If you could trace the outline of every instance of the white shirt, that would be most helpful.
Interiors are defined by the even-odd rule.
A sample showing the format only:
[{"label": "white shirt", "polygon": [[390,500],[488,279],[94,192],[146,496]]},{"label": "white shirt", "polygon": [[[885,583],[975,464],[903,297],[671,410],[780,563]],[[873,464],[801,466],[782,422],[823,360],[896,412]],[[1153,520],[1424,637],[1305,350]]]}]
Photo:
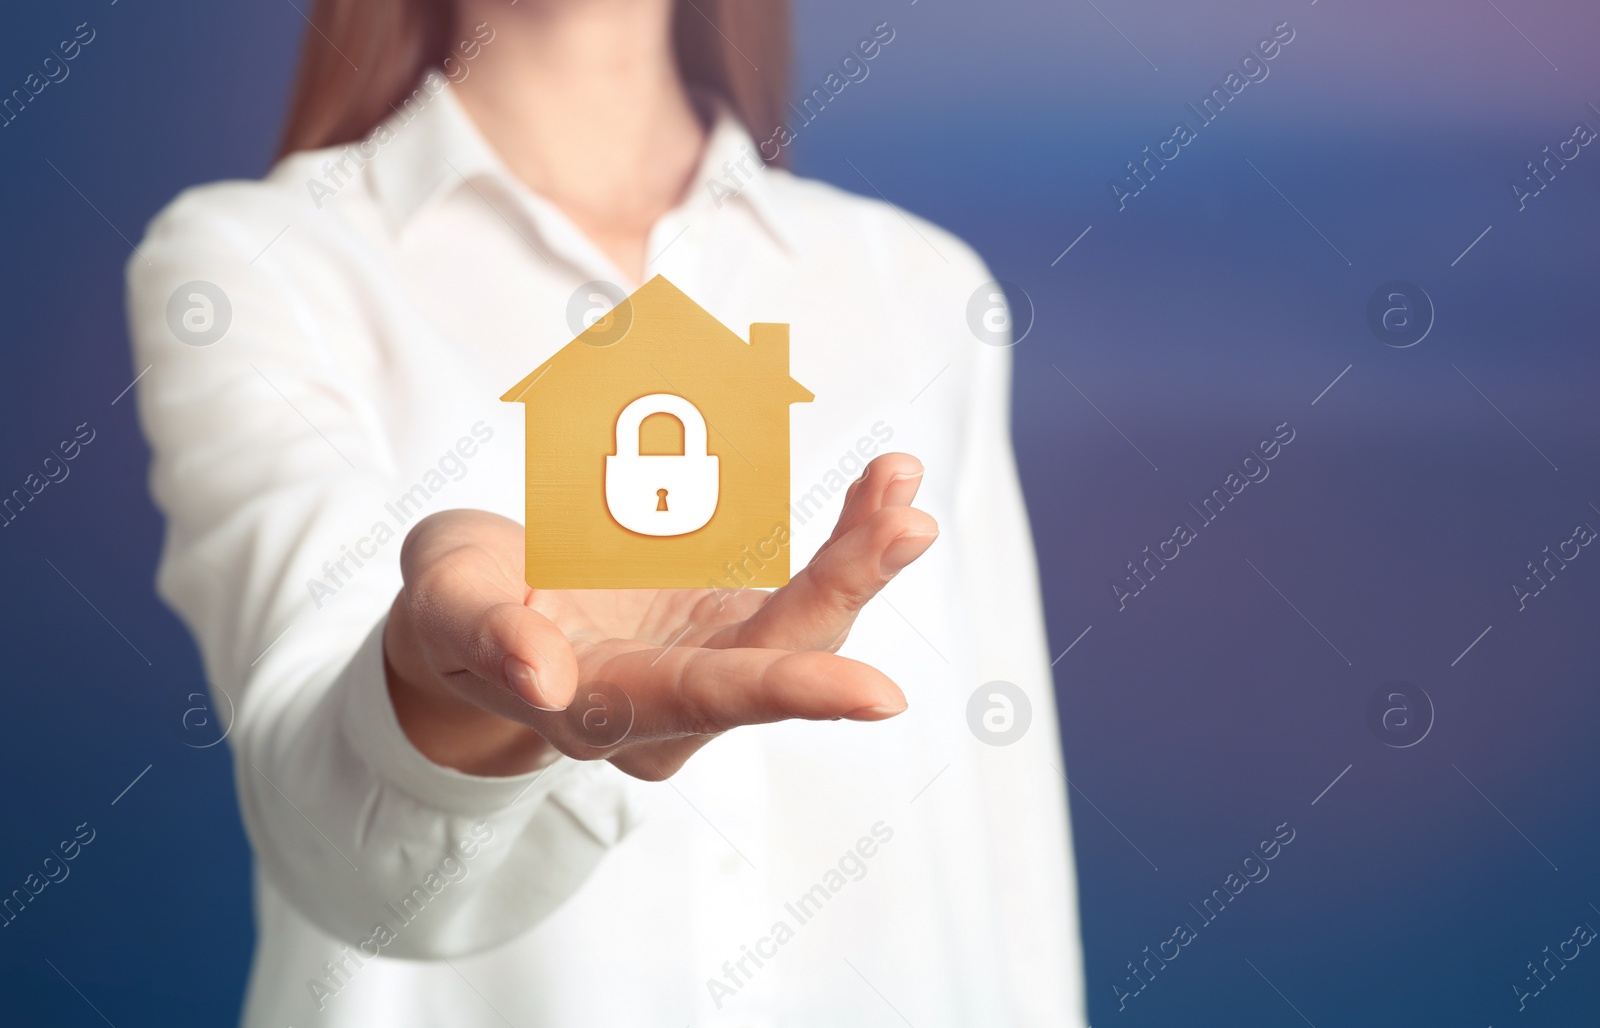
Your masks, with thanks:
[{"label": "white shirt", "polygon": [[[196,635],[220,710],[238,707],[229,735],[245,824],[254,848],[258,942],[243,1019],[247,1028],[680,1025],[855,1026],[906,1020],[919,1027],[1083,1024],[1082,970],[1064,786],[1033,551],[1008,438],[1009,349],[980,343],[968,328],[968,297],[992,276],[960,240],[892,207],[744,160],[751,140],[727,112],[718,114],[698,178],[649,236],[650,265],[743,337],[753,321],[791,324],[791,373],[817,396],[792,408],[792,497],[794,571],[827,539],[849,482],[876,452],[909,451],[928,469],[917,503],[940,521],[941,539],[866,608],[842,652],[880,668],[904,688],[910,709],[885,723],[799,722],[738,729],[711,743],[668,783],[640,783],[606,763],[562,759],[541,774],[483,779],[431,764],[404,737],[388,700],[379,642],[406,529],[432,510],[475,507],[523,520],[523,409],[498,397],[573,337],[568,299],[594,279],[637,287],[557,210],[514,179],[437,76],[366,147],[290,155],[261,182],[223,182],[187,190],[156,218],[127,269],[142,422],[154,452],[151,491],[169,519],[158,588]],[[1031,726],[1015,745],[986,745],[969,726],[969,696],[993,679],[1018,684],[1031,705]],[[193,299],[196,280],[219,287],[228,304]]]}]

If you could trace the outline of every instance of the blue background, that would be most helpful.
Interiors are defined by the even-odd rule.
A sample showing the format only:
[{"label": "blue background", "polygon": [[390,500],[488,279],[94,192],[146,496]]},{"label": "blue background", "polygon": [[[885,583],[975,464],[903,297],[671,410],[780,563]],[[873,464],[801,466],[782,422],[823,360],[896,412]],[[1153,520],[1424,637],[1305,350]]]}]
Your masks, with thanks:
[{"label": "blue background", "polygon": [[[1079,863],[1092,1021],[1100,1025],[1585,1025],[1600,1012],[1600,958],[1586,950],[1519,1014],[1512,985],[1582,921],[1600,926],[1597,634],[1600,558],[1586,550],[1520,611],[1510,585],[1582,520],[1600,527],[1600,360],[1595,347],[1600,158],[1586,149],[1520,212],[1507,183],[1582,120],[1600,128],[1600,12],[1579,3],[1304,0],[843,3],[801,2],[796,84],[815,85],[871,26],[887,19],[897,38],[798,140],[798,169],[934,219],[975,244],[1034,324],[1017,348],[1016,440],[1040,554],[1054,650],[1057,675]],[[269,164],[303,21],[291,5],[118,2],[32,4],[3,15],[0,90],[16,87],[84,20],[97,37],[0,137],[0,287],[8,342],[0,356],[0,492],[10,492],[84,421],[96,438],[0,537],[7,704],[0,730],[0,893],[19,886],[84,821],[96,839],[0,936],[0,1022],[25,1025],[225,1024],[236,1017],[251,945],[247,860],[225,750],[189,695],[204,688],[193,644],[151,589],[162,526],[144,492],[145,452],[124,387],[133,379],[122,316],[121,267],[147,219],[186,184],[260,174]],[[1107,184],[1282,21],[1297,35],[1255,83],[1120,212]],[[1398,278],[1425,288],[1438,314],[1423,343],[1394,349],[1369,332],[1364,308],[1378,285]],[[1428,736],[1406,749],[1367,722],[1368,697],[1396,679],[1427,691],[1437,715]],[[1286,821],[1297,834],[1271,867],[1209,926],[1191,911],[1257,842]],[[1283,421],[1296,438],[1211,526],[1188,512]],[[1121,611],[1108,583],[1183,519],[1200,535]],[[1183,921],[1200,935],[1121,1011],[1112,985]]]}]

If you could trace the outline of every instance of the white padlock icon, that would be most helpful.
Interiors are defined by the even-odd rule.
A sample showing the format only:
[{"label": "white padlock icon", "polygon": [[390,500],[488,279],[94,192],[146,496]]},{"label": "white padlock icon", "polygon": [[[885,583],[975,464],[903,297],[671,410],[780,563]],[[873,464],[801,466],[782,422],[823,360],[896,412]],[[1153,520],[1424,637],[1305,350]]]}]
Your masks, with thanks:
[{"label": "white padlock icon", "polygon": [[[641,397],[628,404],[618,417],[615,430],[616,454],[606,456],[605,495],[608,512],[623,527],[640,535],[664,537],[688,534],[706,526],[716,511],[720,490],[718,456],[707,454],[707,428],[702,414],[691,402],[675,394],[657,393]],[[640,427],[647,416],[659,413],[671,415],[682,424],[684,445],[682,455],[640,455]]]}]

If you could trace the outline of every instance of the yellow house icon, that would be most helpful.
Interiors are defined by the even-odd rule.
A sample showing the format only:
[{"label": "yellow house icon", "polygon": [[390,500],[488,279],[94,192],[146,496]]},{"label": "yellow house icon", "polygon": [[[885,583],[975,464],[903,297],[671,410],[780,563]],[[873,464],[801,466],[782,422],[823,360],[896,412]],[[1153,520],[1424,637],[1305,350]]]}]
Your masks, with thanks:
[{"label": "yellow house icon", "polygon": [[662,276],[654,277],[502,395],[502,401],[524,403],[526,443],[526,582],[536,589],[782,587],[790,578],[790,404],[813,400],[813,394],[789,375],[789,325],[752,323],[748,344]]}]

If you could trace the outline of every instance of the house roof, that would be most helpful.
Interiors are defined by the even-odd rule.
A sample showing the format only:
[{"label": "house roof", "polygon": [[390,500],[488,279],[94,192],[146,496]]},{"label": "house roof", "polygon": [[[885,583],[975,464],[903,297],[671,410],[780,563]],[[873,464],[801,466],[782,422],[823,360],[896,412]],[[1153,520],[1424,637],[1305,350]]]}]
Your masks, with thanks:
[{"label": "house roof", "polygon": [[[738,362],[741,380],[760,387],[768,398],[783,403],[809,402],[815,395],[789,375],[788,324],[752,323],[750,342],[728,328],[663,276],[656,275],[616,306],[614,313],[632,320],[621,340],[608,339],[616,330],[605,320],[596,322],[535,368],[500,398],[508,402],[526,402],[533,387],[548,377],[559,382],[565,372],[578,373],[581,368],[623,371],[646,363],[670,386],[673,362],[703,361]],[[707,355],[707,347],[718,348],[718,354]]]}]

